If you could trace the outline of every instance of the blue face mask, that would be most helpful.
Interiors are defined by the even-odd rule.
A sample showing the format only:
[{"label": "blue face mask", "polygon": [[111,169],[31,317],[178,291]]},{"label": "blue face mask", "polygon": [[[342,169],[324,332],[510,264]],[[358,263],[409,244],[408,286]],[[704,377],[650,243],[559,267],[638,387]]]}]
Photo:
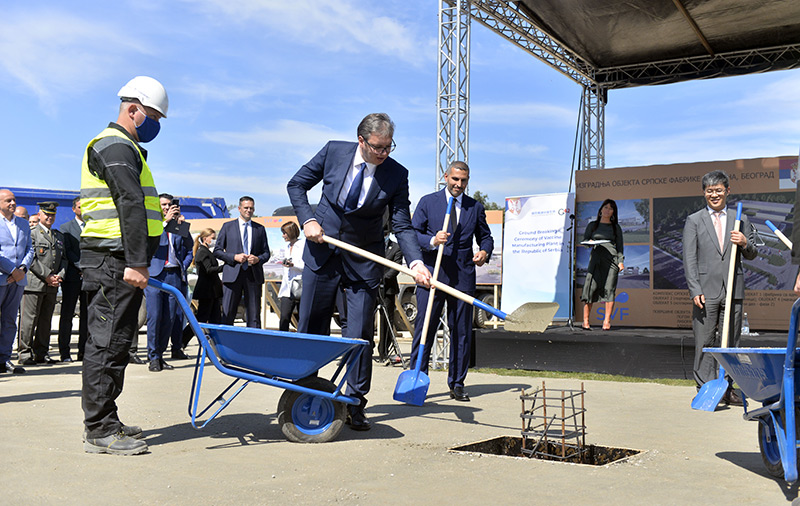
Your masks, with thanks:
[{"label": "blue face mask", "polygon": [[[145,119],[141,124],[135,127],[140,142],[145,143],[152,141],[158,134],[160,130],[160,124],[158,121],[154,120],[145,114]],[[140,110],[143,114],[145,113]]]}]

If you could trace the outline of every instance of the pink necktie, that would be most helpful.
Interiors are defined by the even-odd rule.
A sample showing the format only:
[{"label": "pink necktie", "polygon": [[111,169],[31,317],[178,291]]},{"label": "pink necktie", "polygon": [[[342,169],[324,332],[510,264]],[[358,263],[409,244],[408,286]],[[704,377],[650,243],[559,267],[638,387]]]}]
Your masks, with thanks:
[{"label": "pink necktie", "polygon": [[724,245],[722,228],[721,221],[721,211],[713,212],[714,216],[714,223],[715,227],[720,248],[720,251],[722,251]]}]

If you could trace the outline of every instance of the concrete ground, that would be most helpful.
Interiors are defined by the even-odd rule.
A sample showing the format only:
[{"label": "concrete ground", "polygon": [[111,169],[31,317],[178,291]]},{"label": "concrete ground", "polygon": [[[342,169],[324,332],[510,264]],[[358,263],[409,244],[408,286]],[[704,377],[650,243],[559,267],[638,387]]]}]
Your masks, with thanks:
[{"label": "concrete ground", "polygon": [[[82,425],[80,363],[30,367],[24,376],[0,375],[0,440],[2,444],[3,504],[311,504],[328,503],[365,504],[703,504],[787,504],[799,495],[797,486],[789,487],[767,475],[758,450],[756,423],[743,421],[741,407],[709,413],[690,410],[694,388],[646,384],[585,381],[588,444],[643,450],[640,455],[603,467],[565,464],[518,458],[449,452],[451,447],[505,435],[520,436],[520,391],[541,385],[541,379],[470,373],[468,380],[469,404],[449,400],[445,372],[432,370],[427,402],[421,407],[399,404],[391,399],[401,368],[375,365],[367,415],[375,426],[368,432],[354,432],[346,426],[336,441],[324,444],[294,444],[284,439],[276,420],[276,405],[283,390],[253,383],[203,430],[192,429],[186,412],[194,361],[175,361],[176,370],[150,373],[145,365],[132,365],[127,368],[125,390],[119,400],[120,414],[125,423],[142,425],[150,451],[143,455],[127,457],[84,454],[81,441]],[[231,380],[212,369],[207,369],[204,387],[206,404]],[[578,389],[580,381],[549,379],[547,389]],[[141,334],[140,349],[144,349],[146,338]]]}]

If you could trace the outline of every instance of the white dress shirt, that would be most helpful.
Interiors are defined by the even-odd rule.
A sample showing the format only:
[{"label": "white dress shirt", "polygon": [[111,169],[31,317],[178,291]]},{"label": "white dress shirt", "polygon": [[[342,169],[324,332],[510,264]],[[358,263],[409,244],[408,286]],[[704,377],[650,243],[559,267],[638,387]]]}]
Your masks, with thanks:
[{"label": "white dress shirt", "polygon": [[[723,232],[723,241],[724,243],[727,221],[727,207],[721,210],[719,217],[721,225],[721,228]],[[717,211],[715,211],[708,206],[706,207],[709,212],[709,216],[712,218],[712,224],[715,218],[714,215]]]},{"label": "white dress shirt", "polygon": [[367,163],[363,160],[361,153],[360,147],[357,147],[352,167],[351,167],[346,176],[344,184],[338,197],[337,202],[340,207],[344,208],[346,199],[352,185],[359,171],[362,163],[366,163],[363,182],[361,192],[359,196],[357,207],[361,207],[365,200],[367,193],[374,178],[377,166],[373,164]]},{"label": "white dress shirt", "polygon": [[243,252],[248,255],[250,254],[252,242],[252,236],[253,230],[251,225],[251,221],[245,221],[239,216],[238,221],[240,232],[240,236],[243,240],[245,235],[244,232],[245,228],[248,228],[247,239],[247,244],[243,244],[244,251]]},{"label": "white dress shirt", "polygon": [[[453,208],[451,209],[451,213],[450,222],[448,226],[448,230],[452,227],[453,231],[460,219],[461,209],[461,200],[463,196],[463,193],[457,197],[454,197]],[[430,244],[430,249],[435,249],[438,247],[434,245],[435,235],[434,233],[429,242]],[[450,193],[448,188],[444,193],[445,199],[445,203],[447,203],[452,195]]]}]

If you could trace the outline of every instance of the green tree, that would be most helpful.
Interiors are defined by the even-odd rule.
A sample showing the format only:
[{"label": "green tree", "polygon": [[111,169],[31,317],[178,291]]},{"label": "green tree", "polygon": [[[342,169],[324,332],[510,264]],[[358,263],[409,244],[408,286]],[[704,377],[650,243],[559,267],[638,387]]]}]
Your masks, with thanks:
[{"label": "green tree", "polygon": [[649,213],[650,209],[649,200],[645,199],[641,199],[635,201],[634,205],[636,210],[640,215],[643,219],[645,223],[649,223]]},{"label": "green tree", "polygon": [[498,203],[488,201],[488,195],[485,194],[479,191],[475,191],[472,197],[477,201],[483,204],[486,210],[501,210],[504,209],[497,204]]}]

